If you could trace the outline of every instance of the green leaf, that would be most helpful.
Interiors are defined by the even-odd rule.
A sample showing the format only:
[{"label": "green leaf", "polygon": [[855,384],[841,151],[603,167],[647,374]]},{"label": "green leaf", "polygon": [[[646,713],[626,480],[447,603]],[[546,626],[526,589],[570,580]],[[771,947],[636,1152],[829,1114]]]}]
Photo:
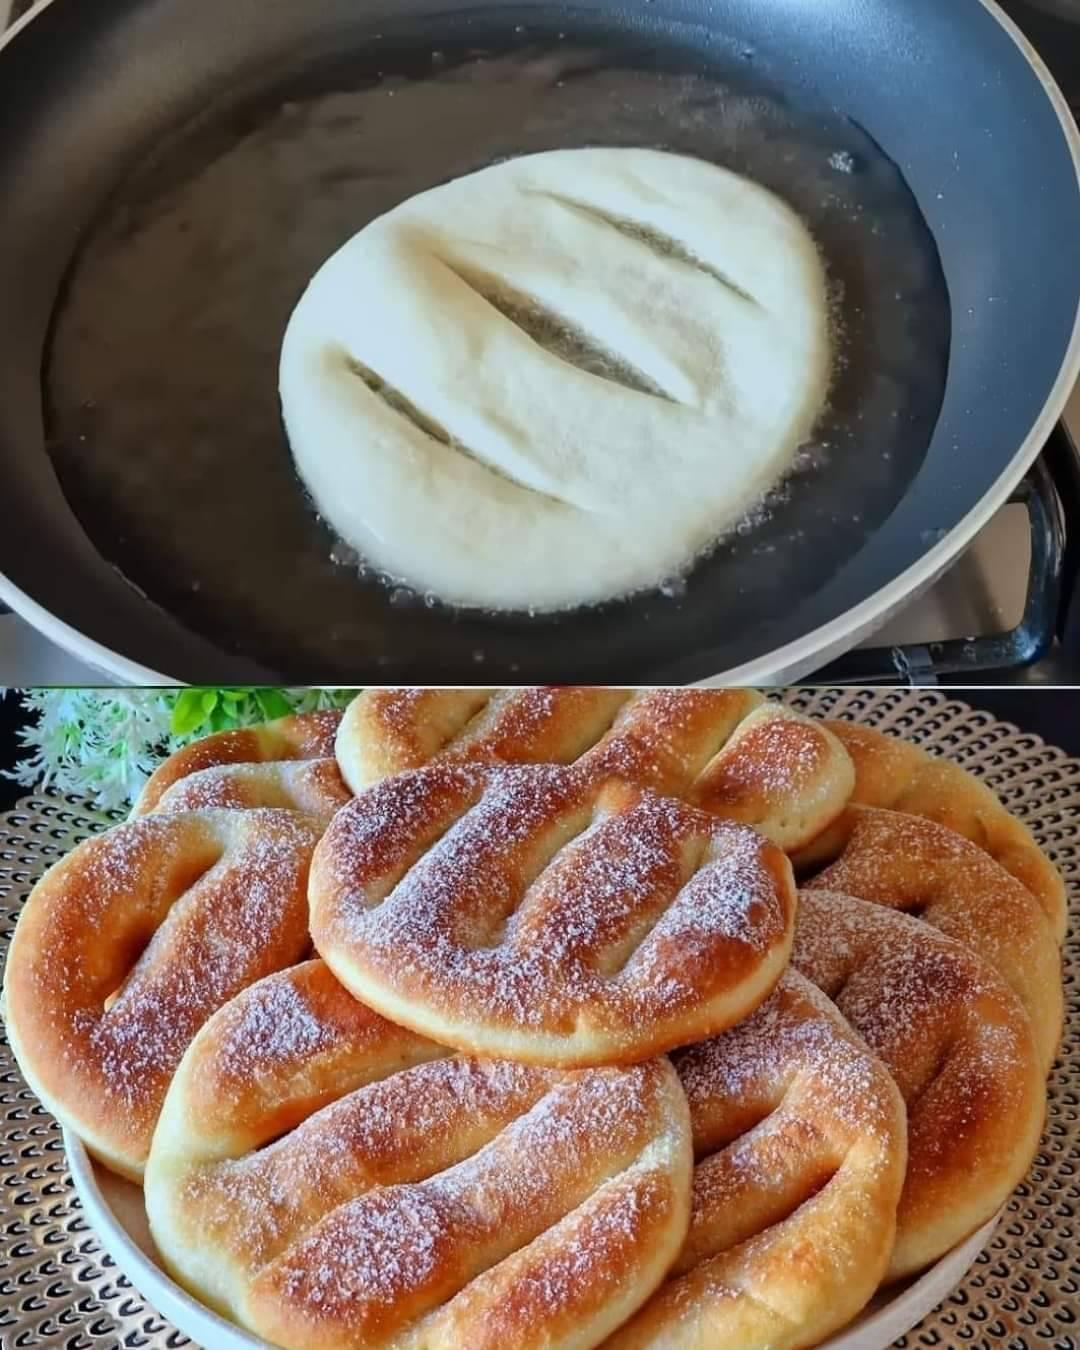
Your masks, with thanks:
[{"label": "green leaf", "polygon": [[230,729],[236,726],[235,710],[223,705],[219,705],[212,712],[209,719],[209,729],[214,732]]},{"label": "green leaf", "polygon": [[199,689],[185,689],[178,694],[172,710],[171,730],[174,735],[187,735],[193,732],[203,724],[206,718],[203,702],[204,691]]},{"label": "green leaf", "polygon": [[274,719],[288,715],[291,711],[291,706],[279,688],[258,688],[253,691],[255,698],[264,717],[268,720]]}]

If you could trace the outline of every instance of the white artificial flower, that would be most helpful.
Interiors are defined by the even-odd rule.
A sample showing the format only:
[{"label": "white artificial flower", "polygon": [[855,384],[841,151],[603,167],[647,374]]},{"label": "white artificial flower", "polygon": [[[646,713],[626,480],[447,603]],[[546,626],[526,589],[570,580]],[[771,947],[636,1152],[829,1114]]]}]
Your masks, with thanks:
[{"label": "white artificial flower", "polygon": [[[20,732],[20,740],[27,753],[13,769],[2,773],[25,787],[74,795],[104,810],[121,810],[133,804],[148,776],[167,754],[214,728],[204,724],[180,735],[172,731],[173,710],[181,690],[62,688],[17,691],[24,706],[35,714],[31,724]],[[274,690],[294,712],[344,706],[356,691],[306,688]],[[243,726],[265,720],[254,690],[231,698],[226,711],[217,719],[230,726]]]}]

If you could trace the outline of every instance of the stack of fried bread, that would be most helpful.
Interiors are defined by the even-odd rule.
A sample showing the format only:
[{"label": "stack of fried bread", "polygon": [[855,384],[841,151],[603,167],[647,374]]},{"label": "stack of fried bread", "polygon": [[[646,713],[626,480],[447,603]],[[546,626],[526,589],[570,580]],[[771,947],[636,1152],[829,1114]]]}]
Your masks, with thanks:
[{"label": "stack of fried bread", "polygon": [[994,1217],[1026,1171],[1038,1146],[1062,1018],[1063,881],[1025,827],[967,772],[914,746],[851,723],[815,721],[754,692],[558,688],[499,691],[391,689],[362,692],[347,709],[209,737],[172,756],[151,778],[130,819],[74,849],[36,884],[14,935],[4,984],[7,1032],[29,1084],[103,1164],[141,1184],[161,1263],[191,1294],[272,1345],[298,1350],[584,1347],[760,1348],[815,1346],[858,1316],[878,1291],[929,1266]]}]

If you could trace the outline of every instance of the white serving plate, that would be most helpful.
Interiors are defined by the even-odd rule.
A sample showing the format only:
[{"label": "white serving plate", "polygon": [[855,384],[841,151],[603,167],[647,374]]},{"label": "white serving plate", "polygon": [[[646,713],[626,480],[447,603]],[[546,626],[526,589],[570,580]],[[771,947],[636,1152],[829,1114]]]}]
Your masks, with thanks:
[{"label": "white serving plate", "polygon": [[[163,1270],[150,1233],[140,1188],[93,1162],[79,1139],[64,1129],[64,1142],[72,1178],[87,1219],[101,1243],[141,1295],[177,1328],[206,1350],[270,1350],[268,1343],[244,1331],[207,1308],[179,1287]],[[888,1296],[879,1298],[856,1322],[822,1344],[819,1350],[887,1350],[897,1338],[907,1333],[960,1283],[995,1230],[1000,1214],[913,1282]]]}]

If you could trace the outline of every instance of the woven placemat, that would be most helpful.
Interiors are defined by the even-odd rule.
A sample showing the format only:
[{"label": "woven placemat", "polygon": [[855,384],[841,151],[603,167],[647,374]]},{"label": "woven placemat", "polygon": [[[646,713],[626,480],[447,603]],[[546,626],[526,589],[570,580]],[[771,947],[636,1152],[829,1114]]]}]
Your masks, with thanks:
[{"label": "woven placemat", "polygon": [[[897,1346],[1077,1350],[1080,1345],[1080,761],[938,692],[895,690],[796,690],[786,696],[805,711],[859,720],[931,747],[978,772],[1016,814],[1025,820],[1069,880],[1072,923],[1065,959],[1067,1008],[1066,1038],[1051,1081],[1047,1132],[1028,1178],[1015,1194],[993,1239],[964,1284]],[[68,1175],[59,1128],[22,1082],[5,1039],[0,1036],[0,1347],[4,1350],[94,1350],[124,1346],[175,1350],[192,1344],[150,1308],[100,1248],[83,1217]],[[109,825],[109,818],[68,797],[31,796],[0,820],[0,964],[4,958],[20,905],[43,869],[83,838]]]}]

